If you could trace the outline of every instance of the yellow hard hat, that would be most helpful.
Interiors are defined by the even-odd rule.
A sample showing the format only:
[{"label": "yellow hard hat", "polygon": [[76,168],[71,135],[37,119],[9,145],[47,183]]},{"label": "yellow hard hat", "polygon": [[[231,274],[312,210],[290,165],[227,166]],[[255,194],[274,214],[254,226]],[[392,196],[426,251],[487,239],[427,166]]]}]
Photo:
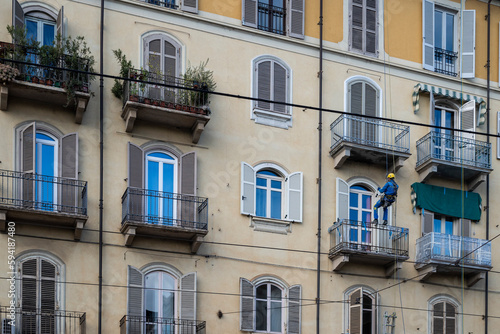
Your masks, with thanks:
[{"label": "yellow hard hat", "polygon": [[387,176],[388,179],[394,179],[395,177],[394,173],[389,173]]}]

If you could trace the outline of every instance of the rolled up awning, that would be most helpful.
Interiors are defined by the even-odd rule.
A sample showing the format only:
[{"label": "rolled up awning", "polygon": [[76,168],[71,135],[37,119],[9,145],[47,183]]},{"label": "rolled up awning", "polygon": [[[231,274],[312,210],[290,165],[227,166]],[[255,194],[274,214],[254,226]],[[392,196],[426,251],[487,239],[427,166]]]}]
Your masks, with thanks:
[{"label": "rolled up awning", "polygon": [[485,123],[486,107],[486,101],[481,98],[476,96],[434,86],[418,83],[414,88],[413,97],[413,101],[414,113],[418,112],[420,108],[419,101],[420,92],[424,92],[433,93],[434,95],[441,96],[456,100],[463,104],[469,101],[474,100],[479,106],[479,112],[477,126],[481,125]]}]

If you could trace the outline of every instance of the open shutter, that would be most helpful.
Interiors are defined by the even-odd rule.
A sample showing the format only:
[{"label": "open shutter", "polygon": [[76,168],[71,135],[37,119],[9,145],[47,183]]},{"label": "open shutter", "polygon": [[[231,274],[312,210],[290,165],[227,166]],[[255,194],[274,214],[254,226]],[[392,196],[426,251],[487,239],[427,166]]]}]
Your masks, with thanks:
[{"label": "open shutter", "polygon": [[[192,272],[185,275],[181,277],[180,282],[180,298],[181,302],[180,309],[180,318],[183,320],[196,320],[196,306],[197,276],[196,272]],[[196,333],[196,326],[191,327],[187,327],[186,334],[192,334]]]},{"label": "open shutter", "polygon": [[[475,131],[476,117],[475,101],[471,100],[464,104],[460,109],[460,119],[459,123],[462,130]],[[471,133],[466,133],[462,132],[460,137],[475,140],[475,134]]]},{"label": "open shutter", "polygon": [[182,0],[181,6],[181,10],[193,13],[198,13],[198,0]]},{"label": "open shutter", "polygon": [[433,225],[434,217],[434,213],[426,210],[422,210],[422,235],[433,232]]},{"label": "open shutter", "polygon": [[289,23],[289,36],[297,38],[304,39],[304,18],[305,0],[290,0]]},{"label": "open shutter", "polygon": [[240,330],[245,331],[255,331],[255,323],[254,319],[255,309],[254,286],[250,281],[244,278],[240,278]]},{"label": "open shutter", "polygon": [[461,235],[463,237],[470,237],[471,235],[471,220],[467,219],[461,219],[461,230],[462,228]]},{"label": "open shutter", "polygon": [[342,179],[337,177],[337,183],[336,185],[337,189],[336,208],[337,216],[337,220],[341,221],[349,219],[349,185]]},{"label": "open shutter", "polygon": [[71,133],[61,138],[60,158],[61,164],[60,168],[62,177],[66,179],[60,186],[59,194],[60,198],[61,208],[62,212],[76,213],[76,209],[78,206],[78,197],[79,189],[77,185],[78,173],[78,133]]},{"label": "open shutter", "polygon": [[434,125],[435,124],[434,120],[435,102],[434,94],[431,89],[430,96],[429,113],[430,120],[430,124]]},{"label": "open shutter", "polygon": [[62,5],[61,8],[58,14],[56,24],[56,35],[60,35],[62,39],[63,37],[64,39],[64,8]]},{"label": "open shutter", "polygon": [[303,198],[303,172],[296,172],[289,176],[286,184],[287,188],[287,213],[285,218],[288,220],[298,222],[302,222]]},{"label": "open shutter", "polygon": [[256,0],[243,0],[242,11],[242,24],[250,27],[257,28],[258,1]]},{"label": "open shutter", "polygon": [[[196,221],[196,199],[190,197],[196,195],[197,179],[196,177],[197,173],[197,163],[196,152],[190,152],[181,156],[180,163],[181,170],[180,177],[180,187],[183,201],[180,201],[180,209],[182,221],[188,223],[188,226],[194,226]],[[185,196],[190,195],[192,196]]]},{"label": "open shutter", "polygon": [[288,302],[288,334],[300,334],[301,330],[301,285],[295,285],[290,287],[289,291]]},{"label": "open shutter", "polygon": [[135,220],[142,220],[143,212],[144,165],[144,152],[140,147],[128,142],[128,188],[129,186],[128,193],[126,207],[128,208],[129,218]]},{"label": "open shutter", "polygon": [[22,315],[21,322],[22,333],[32,333],[36,332],[36,315],[31,313],[37,309],[37,259],[30,259],[25,261],[21,265],[21,310],[27,313]]},{"label": "open shutter", "polygon": [[241,170],[241,213],[248,215],[255,215],[255,193],[256,173],[252,166],[242,161]]},{"label": "open shutter", "polygon": [[434,46],[434,2],[429,0],[424,0],[423,3],[423,68],[429,70],[434,71],[434,55],[435,51]]},{"label": "open shutter", "polygon": [[[287,87],[288,75],[287,71],[284,67],[277,63],[273,61],[273,96],[271,99],[278,102],[287,102]],[[272,110],[277,112],[286,113],[288,108],[286,105],[282,104],[273,103]]]},{"label": "open shutter", "polygon": [[35,123],[30,123],[21,133],[21,148],[22,152],[21,157],[21,169],[23,173],[22,186],[22,194],[23,206],[28,207],[34,206],[35,194],[34,180],[35,164],[36,127]]},{"label": "open shutter", "polygon": [[[127,316],[143,316],[143,309],[142,305],[143,301],[143,274],[139,270],[132,266],[128,266],[128,301]],[[132,326],[136,325],[137,329],[133,331],[131,327],[130,333],[140,333],[141,322],[136,321],[132,321],[128,323]]]},{"label": "open shutter", "polygon": [[362,334],[362,312],[363,300],[362,302],[363,294],[363,289],[359,288],[354,291],[350,296],[349,305],[349,324],[350,334]]},{"label": "open shutter", "polygon": [[[271,61],[264,61],[257,64],[257,79],[256,84],[257,98],[260,99],[271,100]],[[271,106],[269,102],[257,101],[257,107],[267,110],[271,110]]]},{"label": "open shutter", "polygon": [[16,28],[23,28],[24,26],[24,13],[23,9],[17,0],[13,0],[12,3],[12,16],[13,14],[12,21],[12,25]]},{"label": "open shutter", "polygon": [[461,66],[462,64],[461,75],[462,78],[475,78],[475,14],[475,10],[465,10],[461,13],[463,13],[462,40],[463,40],[462,49],[462,58]]},{"label": "open shutter", "polygon": [[[497,114],[497,134],[500,136],[500,111],[498,111]],[[498,137],[497,138],[497,159],[500,159],[500,137]]]}]

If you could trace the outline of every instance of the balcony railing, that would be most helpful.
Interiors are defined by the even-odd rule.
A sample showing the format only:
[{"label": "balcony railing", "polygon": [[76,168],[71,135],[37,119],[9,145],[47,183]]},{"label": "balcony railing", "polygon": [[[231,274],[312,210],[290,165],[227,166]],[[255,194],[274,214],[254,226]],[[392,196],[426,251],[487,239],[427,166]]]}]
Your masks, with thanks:
[{"label": "balcony railing", "polygon": [[258,29],[278,34],[285,35],[285,19],[286,11],[284,7],[269,5],[268,3],[258,1]]},{"label": "balcony railing", "polygon": [[206,322],[204,321],[187,320],[170,318],[162,318],[146,316],[137,316],[125,315],[120,321],[120,334],[133,334],[156,333],[194,334],[206,334]]},{"label": "balcony railing", "polygon": [[175,0],[141,0],[144,1],[147,3],[153,4],[158,6],[163,7],[174,9],[178,8],[179,7],[175,5]]},{"label": "balcony railing", "polygon": [[11,308],[3,305],[0,309],[0,316],[1,326],[0,333],[11,334],[17,333],[28,334],[86,334],[86,313],[79,312],[63,311],[26,310],[17,307]]},{"label": "balcony railing", "polygon": [[208,199],[196,196],[164,192],[153,190],[141,189],[129,187],[122,197],[122,224],[126,222],[136,222],[155,225],[159,225],[203,230],[208,230]]},{"label": "balcony railing", "polygon": [[458,76],[455,67],[456,61],[458,53],[451,51],[439,48],[436,47],[434,56],[435,64],[435,72],[444,74],[452,76]]},{"label": "balcony railing", "polygon": [[492,262],[491,251],[491,244],[486,240],[432,232],[425,235],[417,240],[416,245],[416,263],[423,263],[436,261],[453,264],[459,260],[459,265],[474,266],[478,266],[491,267]]},{"label": "balcony railing", "polygon": [[369,222],[363,222],[344,220],[334,224],[329,230],[331,242],[329,256],[331,257],[339,253],[345,252],[352,253],[360,253],[395,256],[407,257],[409,248],[409,232],[407,228],[385,225],[374,225]]},{"label": "balcony railing", "polygon": [[63,213],[66,214],[87,216],[87,182],[73,179],[49,176],[5,170],[0,170],[0,207],[10,207],[25,210],[33,210],[43,212]]},{"label": "balcony railing", "polygon": [[409,127],[394,123],[360,116],[350,115],[342,115],[330,125],[331,133],[331,150],[333,150],[339,145],[344,142],[348,142],[375,148],[384,149],[405,153],[409,153],[410,149],[410,136]]},{"label": "balcony railing", "polygon": [[417,168],[429,159],[436,159],[444,161],[477,168],[482,168],[491,169],[491,143],[470,139],[452,135],[443,134],[435,131],[432,131],[425,136],[417,141]]},{"label": "balcony railing", "polygon": [[[210,110],[208,107],[210,94],[206,83],[187,80],[183,78],[145,70],[133,69],[130,72],[130,78],[138,81],[125,80],[123,100],[124,106],[127,101],[137,102],[155,106],[197,114],[204,115],[210,115]],[[169,85],[169,87],[161,85]]]}]

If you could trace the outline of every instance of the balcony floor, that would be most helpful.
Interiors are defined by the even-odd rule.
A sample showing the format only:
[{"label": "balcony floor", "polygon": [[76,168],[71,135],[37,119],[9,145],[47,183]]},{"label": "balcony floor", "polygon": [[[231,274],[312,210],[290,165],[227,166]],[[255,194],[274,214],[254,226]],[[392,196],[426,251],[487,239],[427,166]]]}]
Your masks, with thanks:
[{"label": "balcony floor", "polygon": [[467,286],[470,287],[485,277],[485,273],[491,270],[492,266],[484,266],[461,264],[455,266],[454,262],[435,259],[431,259],[424,262],[416,263],[415,268],[421,276],[419,278],[420,281],[425,281],[435,274],[440,274],[458,276],[464,275],[466,280]]}]

